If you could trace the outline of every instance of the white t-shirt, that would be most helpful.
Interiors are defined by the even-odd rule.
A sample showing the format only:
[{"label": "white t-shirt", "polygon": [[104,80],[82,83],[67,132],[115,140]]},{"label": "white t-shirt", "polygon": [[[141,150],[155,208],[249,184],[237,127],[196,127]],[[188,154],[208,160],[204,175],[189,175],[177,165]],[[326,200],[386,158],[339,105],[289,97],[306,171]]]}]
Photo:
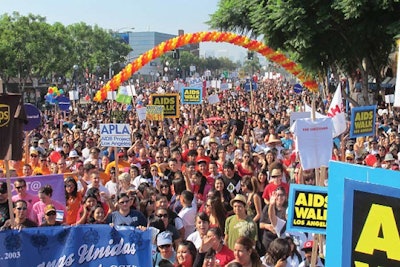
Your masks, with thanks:
[{"label": "white t-shirt", "polygon": [[199,249],[201,245],[202,241],[201,236],[200,238],[200,233],[198,231],[194,231],[196,232],[191,233],[187,238],[186,240],[190,241],[194,244],[197,249]]},{"label": "white t-shirt", "polygon": [[184,239],[187,239],[188,236],[196,230],[195,225],[195,218],[197,211],[197,207],[194,205],[190,206],[192,207],[184,207],[178,214],[178,216],[182,219],[185,231],[185,234]]},{"label": "white t-shirt", "polygon": [[331,118],[319,118],[314,120],[308,119],[297,119],[293,125],[293,131],[296,137],[296,148],[299,152],[301,163],[304,170],[318,168],[322,166],[328,166],[329,160],[331,159],[333,146],[333,126]]}]

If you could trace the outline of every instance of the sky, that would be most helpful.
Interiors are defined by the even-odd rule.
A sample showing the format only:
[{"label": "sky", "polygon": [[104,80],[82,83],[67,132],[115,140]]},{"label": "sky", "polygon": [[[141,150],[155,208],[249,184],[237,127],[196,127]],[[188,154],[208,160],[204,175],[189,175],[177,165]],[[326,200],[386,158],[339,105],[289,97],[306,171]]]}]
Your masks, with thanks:
[{"label": "sky", "polygon": [[[48,23],[52,24],[58,22],[67,25],[83,22],[89,25],[97,25],[102,28],[115,31],[124,31],[134,28],[133,32],[153,31],[171,34],[177,34],[179,29],[183,29],[185,33],[191,33],[211,30],[206,23],[210,18],[210,15],[216,12],[218,5],[218,0],[136,0],[42,0],[0,0],[1,7],[0,12],[2,14],[6,13],[11,14],[16,11],[23,15],[33,14],[45,17]],[[227,57],[235,61],[242,60],[246,57],[246,49],[226,43],[220,43],[204,42],[200,44],[200,56],[222,56]]]}]

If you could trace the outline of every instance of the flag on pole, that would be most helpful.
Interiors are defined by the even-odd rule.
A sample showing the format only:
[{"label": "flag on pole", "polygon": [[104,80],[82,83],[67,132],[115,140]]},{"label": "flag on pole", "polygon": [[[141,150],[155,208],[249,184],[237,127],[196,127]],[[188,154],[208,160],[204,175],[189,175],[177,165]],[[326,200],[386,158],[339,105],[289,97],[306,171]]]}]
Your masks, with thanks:
[{"label": "flag on pole", "polygon": [[341,84],[339,83],[336,91],[334,95],[328,111],[328,117],[332,118],[333,126],[333,137],[336,137],[344,132],[347,128],[343,102],[342,99]]},{"label": "flag on pole", "polygon": [[129,104],[131,103],[132,98],[128,93],[127,87],[123,86],[120,86],[118,90],[118,92],[116,96],[116,100],[118,103]]},{"label": "flag on pole", "polygon": [[393,107],[400,107],[400,39],[398,39],[397,42],[398,49],[397,58],[397,69],[395,90],[394,97],[394,102]]}]

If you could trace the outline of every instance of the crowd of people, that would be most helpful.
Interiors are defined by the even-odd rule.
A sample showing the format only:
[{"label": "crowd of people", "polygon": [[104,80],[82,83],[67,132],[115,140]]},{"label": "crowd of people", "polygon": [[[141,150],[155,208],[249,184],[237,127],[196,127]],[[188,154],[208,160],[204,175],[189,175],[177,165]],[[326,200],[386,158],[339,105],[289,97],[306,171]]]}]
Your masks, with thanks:
[{"label": "crowd of people", "polygon": [[[102,224],[134,226],[143,229],[150,228],[155,231],[153,247],[153,266],[310,266],[313,234],[285,231],[287,201],[290,184],[297,183],[316,185],[316,170],[302,170],[297,156],[294,137],[290,130],[290,112],[304,111],[304,104],[310,104],[311,96],[305,91],[297,95],[287,81],[259,79],[258,90],[253,92],[255,103],[250,103],[250,93],[240,87],[222,91],[212,88],[207,88],[208,94],[218,94],[220,103],[209,105],[206,100],[200,105],[184,105],[180,107],[180,117],[161,121],[140,121],[135,110],[139,101],[141,106],[149,105],[149,96],[161,87],[166,92],[174,91],[171,84],[148,84],[139,90],[131,105],[108,101],[101,103],[76,104],[71,111],[65,114],[56,112],[54,108],[43,110],[42,126],[26,134],[28,149],[23,161],[10,161],[10,177],[18,177],[13,184],[13,189],[7,187],[5,179],[0,179],[0,226],[2,230],[61,225]],[[335,143],[331,159],[398,170],[398,153],[400,144],[397,117],[387,113],[378,117],[376,137],[351,139],[345,133]],[[129,123],[132,131],[132,146],[128,148],[100,147],[99,124],[116,122],[111,114],[116,111],[125,112],[126,116],[120,123]],[[37,195],[28,194],[25,176],[63,174],[65,187],[65,205],[53,199],[53,188],[48,185],[41,187]],[[326,113],[330,96],[315,99],[318,112]],[[7,194],[14,190],[12,211],[8,210]],[[316,266],[323,266],[324,252],[321,248]],[[11,211],[15,217],[14,223],[9,220]],[[4,167],[0,172],[2,178],[6,175]]]}]

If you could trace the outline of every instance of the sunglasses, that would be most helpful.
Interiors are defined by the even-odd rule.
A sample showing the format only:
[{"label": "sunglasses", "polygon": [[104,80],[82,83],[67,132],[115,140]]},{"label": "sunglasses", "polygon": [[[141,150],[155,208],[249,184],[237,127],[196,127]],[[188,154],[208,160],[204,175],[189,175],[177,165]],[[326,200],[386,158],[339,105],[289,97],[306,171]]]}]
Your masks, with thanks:
[{"label": "sunglasses", "polygon": [[45,214],[48,216],[55,216],[56,214],[56,212],[55,211],[51,211]]},{"label": "sunglasses", "polygon": [[129,203],[129,200],[127,200],[118,202],[120,204],[125,204]]},{"label": "sunglasses", "polygon": [[15,187],[18,191],[19,190],[25,187],[26,186],[17,186]]},{"label": "sunglasses", "polygon": [[18,207],[15,209],[20,210],[27,210],[27,207]]},{"label": "sunglasses", "polygon": [[156,215],[157,217],[162,218],[168,218],[168,214],[160,214]]},{"label": "sunglasses", "polygon": [[169,186],[167,185],[161,185],[160,188],[169,188]]},{"label": "sunglasses", "polygon": [[164,245],[160,245],[159,248],[164,249],[172,247],[171,246],[171,244],[166,244]]},{"label": "sunglasses", "polygon": [[281,177],[279,175],[277,176],[271,176],[271,178],[276,178]]},{"label": "sunglasses", "polygon": [[35,155],[30,155],[30,157],[37,158],[39,156]]}]

